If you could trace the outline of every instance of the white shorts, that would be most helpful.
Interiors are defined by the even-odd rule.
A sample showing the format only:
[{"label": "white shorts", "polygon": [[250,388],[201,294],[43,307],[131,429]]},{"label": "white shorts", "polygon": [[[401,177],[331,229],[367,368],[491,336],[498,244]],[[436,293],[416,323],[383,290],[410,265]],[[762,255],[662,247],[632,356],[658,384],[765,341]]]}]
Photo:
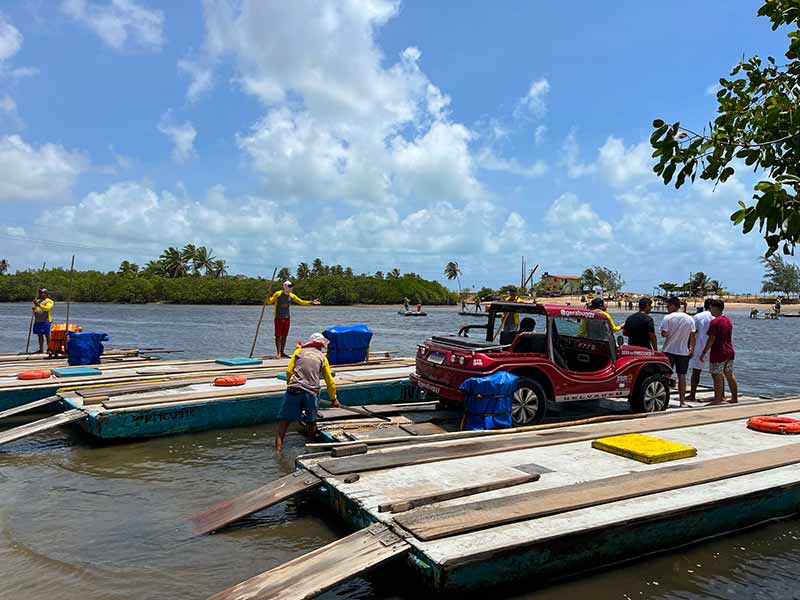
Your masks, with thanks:
[{"label": "white shorts", "polygon": [[690,360],[689,365],[690,370],[698,370],[702,371],[707,369],[708,364],[708,360],[704,361],[700,361],[700,356],[696,352]]}]

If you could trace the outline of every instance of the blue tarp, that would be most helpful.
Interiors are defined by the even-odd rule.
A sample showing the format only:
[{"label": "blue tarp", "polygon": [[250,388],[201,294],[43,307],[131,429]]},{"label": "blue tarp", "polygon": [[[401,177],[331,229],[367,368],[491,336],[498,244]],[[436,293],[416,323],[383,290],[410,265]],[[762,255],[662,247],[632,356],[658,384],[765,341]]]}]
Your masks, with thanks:
[{"label": "blue tarp", "polygon": [[485,430],[511,428],[512,424],[512,398],[518,380],[517,376],[505,371],[500,371],[489,376],[478,378],[468,378],[461,384],[460,389],[464,394],[465,415],[464,430]]},{"label": "blue tarp", "polygon": [[68,332],[67,352],[69,365],[81,365],[96,364],[100,362],[100,358],[104,351],[103,341],[108,341],[109,337],[108,334],[101,332]]},{"label": "blue tarp", "polygon": [[326,329],[323,334],[330,342],[328,349],[328,361],[333,365],[349,364],[363,362],[367,359],[370,342],[373,334],[367,325],[363,324],[358,325],[338,326]]}]

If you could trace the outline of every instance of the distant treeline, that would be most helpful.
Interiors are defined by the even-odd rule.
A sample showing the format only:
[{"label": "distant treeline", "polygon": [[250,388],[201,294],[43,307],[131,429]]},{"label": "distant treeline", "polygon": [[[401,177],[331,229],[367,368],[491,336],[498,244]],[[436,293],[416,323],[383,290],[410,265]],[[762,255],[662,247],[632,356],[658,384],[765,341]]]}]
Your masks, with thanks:
[{"label": "distant treeline", "polygon": [[[0,275],[0,302],[31,301],[37,287],[46,287],[55,301],[65,301],[68,295],[76,302],[153,303],[158,302],[189,304],[260,304],[269,288],[269,279],[238,276],[204,276],[197,274],[187,274],[179,277],[143,272],[121,272],[75,271],[70,278],[69,270],[59,269],[20,271],[13,274]],[[437,282],[423,279],[416,274],[397,274],[354,275],[350,269],[335,273],[325,274],[300,273],[305,277],[294,279],[294,292],[303,299],[318,299],[324,304],[401,304],[406,297],[413,303],[434,304],[454,304],[459,297]],[[281,289],[283,279],[278,276],[272,288],[274,292]],[[279,275],[287,275],[286,269]]]}]

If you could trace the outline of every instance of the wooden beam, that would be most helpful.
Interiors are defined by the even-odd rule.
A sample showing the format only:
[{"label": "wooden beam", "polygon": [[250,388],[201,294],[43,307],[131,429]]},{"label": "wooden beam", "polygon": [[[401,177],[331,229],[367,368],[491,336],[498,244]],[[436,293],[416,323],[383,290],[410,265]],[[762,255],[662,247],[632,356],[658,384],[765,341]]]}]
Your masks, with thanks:
[{"label": "wooden beam", "polygon": [[79,409],[71,410],[4,431],[0,435],[0,445],[6,444],[30,435],[41,432],[84,418],[87,414]]},{"label": "wooden beam", "polygon": [[378,512],[390,512],[394,513],[403,512],[416,508],[445,501],[495,490],[507,488],[540,480],[540,474],[527,474],[478,485],[468,486],[427,495],[385,503],[378,506]]},{"label": "wooden beam", "polygon": [[449,507],[430,507],[396,517],[395,522],[422,540],[428,541],[524,520],[532,519],[716,481],[800,463],[800,443],[787,446],[697,462],[692,462],[534,492],[478,501],[467,504]]},{"label": "wooden beam", "polygon": [[46,398],[34,401],[0,412],[0,419],[2,419],[14,415],[26,412],[30,410],[48,405],[58,401],[60,397],[56,396],[51,396]]},{"label": "wooden beam", "polygon": [[394,557],[407,553],[410,548],[409,544],[393,533],[384,524],[376,524],[263,573],[213,596],[210,600],[307,600]]},{"label": "wooden beam", "polygon": [[200,535],[219,530],[232,523],[287,499],[292,496],[311,489],[321,485],[322,480],[308,471],[295,471],[289,475],[230,500],[223,501],[200,513],[193,515],[190,519],[195,534]]},{"label": "wooden beam", "polygon": [[369,453],[365,455],[333,459],[319,462],[319,466],[335,475],[441,461],[467,457],[589,440],[600,437],[630,433],[640,433],[686,427],[698,426],[748,418],[759,415],[800,411],[800,399],[794,399],[739,405],[729,405],[684,412],[653,414],[644,419],[578,427],[565,430],[537,431],[510,436],[501,435],[483,438],[400,446]]}]

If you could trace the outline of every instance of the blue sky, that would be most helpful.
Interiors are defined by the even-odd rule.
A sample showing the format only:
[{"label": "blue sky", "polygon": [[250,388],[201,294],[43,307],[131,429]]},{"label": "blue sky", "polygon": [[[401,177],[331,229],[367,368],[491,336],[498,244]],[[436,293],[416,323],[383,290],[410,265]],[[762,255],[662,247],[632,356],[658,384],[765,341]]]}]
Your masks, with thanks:
[{"label": "blue sky", "polygon": [[79,268],[113,269],[125,258],[143,264],[169,245],[205,244],[229,262],[232,273],[269,275],[272,268],[320,258],[366,272],[399,268],[442,280],[442,266],[451,259],[460,262],[465,284],[497,286],[518,280],[520,256],[543,271],[572,274],[597,263],[621,270],[630,290],[647,291],[662,280],[684,281],[691,271],[703,270],[735,291],[755,291],[759,286],[764,245],[758,235],[743,236],[727,221],[738,200],[750,198],[754,174],[741,171],[724,186],[696,184],[676,192],[661,185],[652,173],[647,140],[654,117],[701,126],[714,116],[713,85],[743,54],[782,55],[786,37],[755,16],[760,1],[570,3],[520,2],[491,7],[483,2],[300,1],[288,2],[210,0],[200,3],[141,0],[29,1],[0,3],[0,252],[14,269],[66,265],[74,251]]}]

